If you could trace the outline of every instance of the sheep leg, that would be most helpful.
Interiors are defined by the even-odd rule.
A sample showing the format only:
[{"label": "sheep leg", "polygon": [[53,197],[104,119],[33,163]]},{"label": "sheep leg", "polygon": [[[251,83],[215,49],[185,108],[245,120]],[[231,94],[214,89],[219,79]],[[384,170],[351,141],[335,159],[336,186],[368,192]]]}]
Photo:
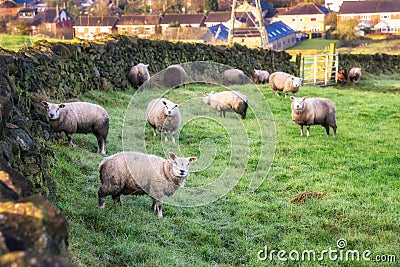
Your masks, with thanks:
[{"label": "sheep leg", "polygon": [[164,139],[165,143],[166,142],[168,141],[168,134],[167,136],[168,132],[167,131],[163,131]]},{"label": "sheep leg", "polygon": [[307,125],[306,127],[307,133],[307,137],[311,136],[310,135],[310,125]]},{"label": "sheep leg", "polygon": [[157,134],[156,128],[153,127],[153,137],[156,138]]},{"label": "sheep leg", "polygon": [[175,136],[175,132],[171,132],[171,136],[173,143],[176,143]]},{"label": "sheep leg", "polygon": [[154,198],[153,199],[152,209],[157,212],[157,216],[160,218],[164,217],[163,216],[162,211],[162,202]]},{"label": "sheep leg", "polygon": [[303,130],[303,125],[300,125],[300,136],[303,136],[304,135]]},{"label": "sheep leg", "polygon": [[101,137],[97,137],[98,145],[98,153],[100,153],[104,155],[106,154],[106,143],[105,139]]},{"label": "sheep leg", "polygon": [[328,138],[330,136],[330,132],[329,125],[325,125],[326,133]]},{"label": "sheep leg", "polygon": [[331,128],[333,128],[334,136],[335,138],[336,136],[336,132],[337,126],[335,125]]},{"label": "sheep leg", "polygon": [[103,209],[105,207],[105,203],[107,194],[104,193],[101,187],[98,191],[98,205],[100,209]]},{"label": "sheep leg", "polygon": [[275,93],[278,97],[279,95],[279,94],[278,90],[274,90]]},{"label": "sheep leg", "polygon": [[75,147],[75,145],[72,140],[72,134],[68,134],[70,133],[66,134],[69,142],[69,146],[71,147]]},{"label": "sheep leg", "polygon": [[114,200],[114,204],[115,204],[119,203],[117,204],[122,205],[120,198],[120,195],[122,194],[115,194],[117,195],[112,195],[112,199]]}]

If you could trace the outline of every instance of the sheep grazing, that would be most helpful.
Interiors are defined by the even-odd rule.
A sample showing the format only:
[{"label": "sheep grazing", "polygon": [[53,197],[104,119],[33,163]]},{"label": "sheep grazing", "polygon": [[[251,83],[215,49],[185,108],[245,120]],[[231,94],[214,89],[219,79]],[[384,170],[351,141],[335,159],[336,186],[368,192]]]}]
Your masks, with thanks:
[{"label": "sheep grazing", "polygon": [[82,134],[92,133],[96,136],[98,144],[98,153],[106,154],[106,140],[109,129],[109,117],[107,111],[102,107],[98,105],[85,102],[74,102],[62,104],[56,104],[44,101],[42,101],[42,105],[46,108],[47,115],[51,127],[54,132],[64,132],[68,138],[70,148],[75,146],[72,140],[72,134],[77,133],[84,133]]},{"label": "sheep grazing", "polygon": [[186,83],[188,79],[187,73],[186,72],[184,68],[180,65],[171,65],[165,70],[164,75],[164,83],[166,87],[170,88],[174,88]]},{"label": "sheep grazing", "polygon": [[172,140],[175,144],[175,132],[179,129],[181,121],[180,111],[179,110],[178,105],[169,100],[165,98],[156,98],[151,101],[148,105],[146,113],[147,121],[153,129],[154,138],[157,134],[157,130],[163,133],[166,143],[168,140],[167,133],[170,132]]},{"label": "sheep grazing", "polygon": [[284,72],[275,72],[270,75],[269,80],[269,84],[275,93],[275,94],[279,96],[278,90],[279,91],[283,91],[285,94],[285,98],[287,97],[289,92],[292,92],[293,96],[297,93],[302,83],[302,79],[289,74]]},{"label": "sheep grazing", "polygon": [[102,184],[98,191],[98,204],[100,209],[105,207],[106,196],[111,195],[114,202],[121,204],[120,198],[121,194],[126,195],[141,195],[146,194],[152,197],[153,201],[152,208],[156,211],[159,218],[163,217],[162,208],[162,200],[164,196],[170,196],[174,194],[179,187],[183,187],[189,175],[189,164],[197,160],[197,157],[182,158],[184,157],[178,157],[172,152],[169,153],[169,160],[153,155],[144,154],[135,152],[121,152],[103,159],[99,165],[100,179]]},{"label": "sheep grazing", "polygon": [[346,84],[348,79],[348,76],[347,69],[340,69],[342,70],[338,71],[337,78],[338,82],[341,83],[342,86]]},{"label": "sheep grazing", "polygon": [[254,82],[257,84],[264,84],[268,83],[270,74],[268,71],[254,69],[254,74],[253,79],[254,77]]},{"label": "sheep grazing", "polygon": [[360,81],[361,75],[361,68],[356,67],[352,67],[354,68],[351,68],[348,74],[348,75],[350,82],[354,83],[358,83],[359,79]]},{"label": "sheep grazing", "polygon": [[237,91],[224,91],[216,93],[214,92],[208,93],[204,93],[203,102],[211,106],[214,110],[219,111],[221,117],[225,117],[225,111],[232,111],[237,113],[241,115],[243,120],[244,118],[245,120],[248,106],[248,100],[247,96]]},{"label": "sheep grazing", "polygon": [[247,77],[242,70],[236,69],[228,69],[223,72],[222,78],[222,82],[224,85],[228,85],[239,84],[239,85],[246,84],[248,78]]},{"label": "sheep grazing", "polygon": [[335,104],[331,100],[323,98],[306,98],[308,97],[297,98],[291,95],[292,105],[291,103],[292,115],[292,120],[296,123],[300,125],[301,129],[301,136],[303,136],[303,126],[306,125],[307,129],[307,136],[311,135],[310,134],[310,125],[321,125],[325,127],[327,136],[331,135],[330,134],[330,127],[332,127],[334,132],[334,136],[336,137],[336,131],[337,127],[336,125],[335,108]]},{"label": "sheep grazing", "polygon": [[150,79],[150,75],[148,69],[148,64],[139,63],[131,68],[128,74],[128,80],[133,87],[135,88],[139,88],[139,87]]}]

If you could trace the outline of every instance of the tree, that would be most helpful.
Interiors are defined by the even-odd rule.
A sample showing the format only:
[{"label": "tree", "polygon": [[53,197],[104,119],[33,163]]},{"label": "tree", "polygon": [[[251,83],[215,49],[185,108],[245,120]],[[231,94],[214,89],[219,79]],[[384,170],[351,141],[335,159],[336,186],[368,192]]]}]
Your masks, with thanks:
[{"label": "tree", "polygon": [[350,20],[343,21],[339,23],[338,22],[337,29],[333,34],[335,34],[339,37],[337,38],[348,41],[354,40],[358,38],[358,36],[356,33],[356,28],[359,22],[358,21],[354,19],[350,19]]},{"label": "tree", "polygon": [[207,12],[214,11],[218,11],[218,0],[205,0],[204,3],[204,10]]}]

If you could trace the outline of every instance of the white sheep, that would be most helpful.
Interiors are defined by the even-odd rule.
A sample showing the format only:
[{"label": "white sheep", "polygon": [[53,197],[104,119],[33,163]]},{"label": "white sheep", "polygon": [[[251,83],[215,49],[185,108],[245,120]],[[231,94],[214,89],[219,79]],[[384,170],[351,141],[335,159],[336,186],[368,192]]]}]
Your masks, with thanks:
[{"label": "white sheep", "polygon": [[149,65],[147,64],[140,63],[131,68],[128,74],[128,80],[131,85],[135,88],[139,88],[143,84],[149,80],[150,80],[150,74],[148,69]]},{"label": "white sheep", "polygon": [[111,195],[115,203],[121,203],[120,198],[121,194],[126,195],[130,194],[135,195],[141,195],[146,194],[152,197],[153,201],[152,207],[160,218],[163,216],[162,209],[162,201],[164,196],[170,196],[174,194],[179,187],[183,187],[189,175],[189,164],[197,160],[197,157],[182,158],[184,157],[178,157],[172,152],[169,153],[169,160],[157,156],[134,152],[121,152],[103,159],[99,165],[100,179],[102,184],[98,191],[98,202],[99,208],[104,208],[105,204],[106,196]]},{"label": "white sheep", "polygon": [[242,70],[238,69],[227,69],[229,70],[225,70],[222,75],[222,83],[225,85],[230,85],[237,84],[241,85],[246,83],[248,79],[248,78],[244,73]]},{"label": "white sheep", "polygon": [[245,120],[248,106],[248,100],[247,96],[243,94],[238,91],[224,91],[216,93],[213,91],[209,93],[204,92],[203,99],[204,103],[208,104],[215,110],[220,112],[220,117],[225,117],[226,111],[232,111],[237,113],[241,115],[243,120],[244,118]]},{"label": "white sheep", "polygon": [[148,64],[139,63],[131,68],[128,74],[128,80],[133,87],[135,88],[139,88],[139,87],[150,79],[150,75],[148,69]]},{"label": "white sheep", "polygon": [[165,70],[164,75],[164,83],[166,87],[171,88],[179,87],[179,86],[184,84],[188,81],[188,77],[186,72],[185,70],[181,65],[175,64],[176,65],[171,65]]},{"label": "white sheep", "polygon": [[275,94],[279,96],[278,90],[279,91],[283,91],[285,94],[285,98],[287,97],[289,92],[292,92],[293,96],[298,91],[302,83],[302,79],[284,72],[273,72],[269,77],[269,84],[275,93]]},{"label": "white sheep", "polygon": [[153,129],[153,134],[155,138],[157,134],[157,130],[164,134],[165,142],[169,141],[168,140],[167,133],[170,132],[172,140],[175,144],[175,132],[179,129],[181,121],[180,111],[179,110],[178,105],[169,100],[165,98],[156,98],[151,101],[148,105],[146,113],[147,122],[150,124]]},{"label": "white sheep", "polygon": [[42,105],[46,108],[47,116],[51,127],[54,132],[64,132],[68,138],[70,147],[74,147],[75,145],[72,140],[72,134],[77,133],[92,133],[96,136],[98,144],[98,153],[106,154],[106,140],[109,129],[109,117],[107,111],[102,107],[95,104],[84,102],[75,102],[58,104],[42,101]]},{"label": "white sheep", "polygon": [[270,75],[269,71],[261,70],[254,69],[254,74],[253,79],[254,77],[254,82],[257,84],[263,84],[268,83]]},{"label": "white sheep", "polygon": [[348,74],[348,79],[349,77],[350,82],[356,83],[360,80],[362,72],[361,74],[361,68],[356,67],[352,67],[354,68],[351,68]]},{"label": "white sheep", "polygon": [[301,136],[303,136],[303,126],[306,125],[307,129],[307,136],[311,135],[310,134],[310,125],[321,125],[325,127],[327,136],[331,135],[330,134],[330,127],[332,127],[334,132],[334,136],[336,137],[336,131],[337,127],[336,122],[336,115],[335,104],[331,100],[324,98],[310,98],[306,97],[298,98],[291,96],[292,104],[291,103],[292,115],[292,120],[296,123],[300,125],[301,129]]}]

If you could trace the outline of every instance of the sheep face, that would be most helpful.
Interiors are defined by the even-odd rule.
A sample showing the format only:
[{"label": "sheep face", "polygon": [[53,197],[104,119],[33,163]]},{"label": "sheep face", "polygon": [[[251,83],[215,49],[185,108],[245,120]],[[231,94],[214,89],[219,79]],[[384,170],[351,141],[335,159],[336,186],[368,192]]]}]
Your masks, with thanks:
[{"label": "sheep face", "polygon": [[174,153],[170,152],[169,156],[172,164],[173,168],[172,168],[174,176],[180,178],[187,178],[189,175],[189,164],[197,160],[197,158],[195,157],[185,158],[181,157],[177,157]]},{"label": "sheep face", "polygon": [[209,93],[205,92],[204,91],[203,100],[205,104],[209,104],[210,102],[210,96],[212,96],[215,92],[213,91]]},{"label": "sheep face", "polygon": [[302,83],[302,79],[297,77],[292,77],[292,84],[294,88],[296,88],[300,87]]},{"label": "sheep face", "polygon": [[164,105],[164,114],[167,116],[175,116],[177,112],[177,109],[175,109],[179,106],[175,104],[172,104],[174,105],[169,104],[165,101],[162,101],[162,102]]},{"label": "sheep face", "polygon": [[305,108],[305,104],[304,102],[307,98],[308,97],[298,98],[297,98],[293,96],[290,97],[293,102],[292,105],[293,106],[295,110],[299,110],[299,111],[304,109]]},{"label": "sheep face", "polygon": [[47,102],[43,101],[42,104],[46,109],[47,114],[46,114],[49,120],[57,120],[60,116],[60,109],[61,109],[65,108],[65,104],[54,104]]}]

